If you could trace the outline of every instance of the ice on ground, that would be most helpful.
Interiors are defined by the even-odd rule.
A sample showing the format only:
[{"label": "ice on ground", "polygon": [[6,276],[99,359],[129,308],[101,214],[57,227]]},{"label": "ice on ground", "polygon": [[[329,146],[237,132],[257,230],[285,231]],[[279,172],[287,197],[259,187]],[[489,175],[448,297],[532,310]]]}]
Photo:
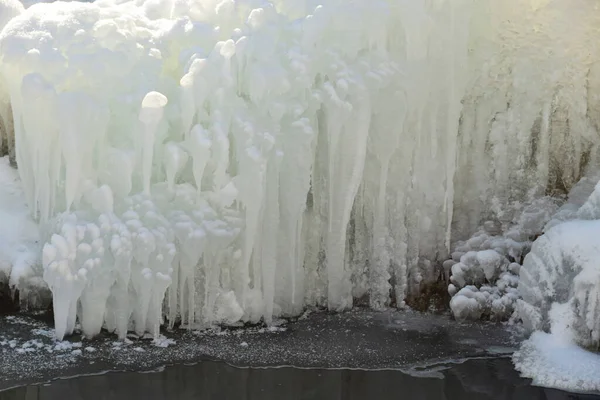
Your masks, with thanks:
[{"label": "ice on ground", "polygon": [[167,339],[164,335],[160,335],[159,337],[153,340],[153,344],[157,347],[165,348],[176,344],[176,341],[172,339],[168,338]]},{"label": "ice on ground", "polygon": [[[41,339],[33,339],[27,340],[21,337],[15,338],[7,338],[4,336],[0,335],[0,348],[3,352],[9,349],[19,354],[30,354],[38,352],[53,353],[58,353],[62,354],[67,353],[74,355],[81,355],[82,342],[57,341],[55,338],[53,331],[51,335],[41,335],[45,337]],[[35,328],[32,332],[33,335],[40,335]]]},{"label": "ice on ground", "polygon": [[525,377],[532,379],[534,385],[557,388],[570,391],[593,392],[600,392],[600,354],[588,351],[567,340],[556,335],[538,331],[531,336],[513,356],[516,369]]}]

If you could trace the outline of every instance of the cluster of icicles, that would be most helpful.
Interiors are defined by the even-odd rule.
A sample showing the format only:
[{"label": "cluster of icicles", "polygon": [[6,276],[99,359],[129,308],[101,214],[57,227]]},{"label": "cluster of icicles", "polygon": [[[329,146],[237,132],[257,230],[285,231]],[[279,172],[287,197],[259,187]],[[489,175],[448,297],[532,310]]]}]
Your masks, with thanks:
[{"label": "cluster of icicles", "polygon": [[[140,194],[125,199],[121,207],[113,208],[110,188],[103,186],[90,192],[95,204],[92,211],[61,214],[57,220],[59,232],[53,235],[43,250],[44,278],[53,292],[57,337],[73,332],[78,311],[83,333],[89,337],[97,334],[103,326],[124,338],[130,329],[141,335],[148,331],[157,337],[162,321],[162,306],[167,288],[172,287],[168,301],[171,326],[179,313],[186,324],[195,323],[194,310],[201,312],[205,320],[226,323],[236,322],[244,316],[244,312],[236,302],[234,293],[221,288],[231,288],[232,282],[223,282],[221,264],[235,259],[221,260],[220,255],[240,231],[240,217],[234,213],[219,214],[206,203],[196,200],[197,193],[194,187],[180,185],[176,194],[162,198]],[[246,309],[248,319],[257,322],[261,315],[261,309],[253,310],[250,303]],[[168,204],[178,206],[166,215],[161,214],[160,205],[164,210]],[[195,281],[202,278],[205,284],[196,288]],[[204,269],[197,269],[202,257]],[[180,286],[179,292],[172,289]]]},{"label": "cluster of icicles", "polygon": [[[367,297],[371,307],[404,306],[406,300],[439,275],[437,267],[447,258],[453,239],[469,237],[490,208],[500,220],[513,205],[539,196],[556,181],[576,180],[584,161],[595,158],[596,115],[584,109],[598,100],[585,96],[600,84],[590,63],[596,55],[598,14],[587,1],[568,2],[486,1],[332,0],[321,6],[310,0],[239,0],[123,1],[100,0],[93,3],[36,4],[9,22],[0,35],[2,91],[1,119],[14,121],[17,163],[30,206],[49,232],[43,255],[44,278],[53,293],[58,337],[72,331],[78,318],[86,335],[95,336],[103,326],[123,337],[129,329],[157,334],[164,317],[192,326],[220,323],[271,321],[278,316],[297,315],[307,306],[326,306],[333,311],[351,308],[355,299]],[[572,149],[566,159],[557,149]]]}]

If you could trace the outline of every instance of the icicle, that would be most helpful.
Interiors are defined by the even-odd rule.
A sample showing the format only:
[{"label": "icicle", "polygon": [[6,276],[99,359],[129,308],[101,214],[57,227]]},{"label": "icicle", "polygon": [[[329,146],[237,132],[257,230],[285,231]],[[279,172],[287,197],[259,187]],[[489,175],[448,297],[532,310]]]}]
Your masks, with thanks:
[{"label": "icicle", "polygon": [[164,108],[167,103],[167,98],[159,92],[149,92],[144,98],[142,102],[142,107],[139,115],[139,119],[143,126],[142,136],[141,140],[142,146],[142,161],[143,189],[146,194],[150,194],[150,186],[155,138],[159,124],[163,116]]},{"label": "icicle", "polygon": [[438,277],[453,242],[470,236],[484,219],[510,223],[523,203],[549,191],[566,190],[597,160],[598,138],[598,34],[599,12],[589,0],[538,2],[535,7],[524,1],[422,1],[400,0],[334,1],[312,8],[309,1],[264,0],[259,8],[234,6],[229,1],[198,11],[189,4],[157,0],[154,5],[105,1],[101,3],[58,2],[31,8],[0,32],[0,107],[12,106],[18,168],[30,209],[48,233],[43,277],[54,293],[58,335],[68,335],[79,317],[86,335],[95,335],[101,320],[122,338],[131,324],[138,333],[158,334],[166,295],[171,326],[179,319],[189,327],[223,323],[271,321],[279,316],[299,314],[306,305],[326,305],[334,311],[350,308],[355,298],[368,295],[373,308],[399,305]]}]

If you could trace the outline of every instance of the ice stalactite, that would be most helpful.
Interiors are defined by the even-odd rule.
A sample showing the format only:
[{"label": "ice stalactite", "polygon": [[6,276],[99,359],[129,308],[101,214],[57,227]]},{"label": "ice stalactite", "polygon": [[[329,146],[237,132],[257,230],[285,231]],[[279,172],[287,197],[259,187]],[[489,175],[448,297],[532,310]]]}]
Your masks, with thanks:
[{"label": "ice stalactite", "polygon": [[[446,259],[487,220],[509,227],[522,207],[548,194],[567,191],[596,159],[598,117],[593,111],[597,104],[600,12],[586,0],[528,1],[482,1],[334,0],[320,6],[311,0],[142,2],[99,0],[93,4],[75,3],[38,4],[11,20],[0,35],[0,71],[4,98],[12,107],[19,170],[33,213],[50,232],[44,256],[45,277],[54,294],[59,337],[70,332],[77,317],[86,335],[92,336],[103,326],[123,337],[127,329],[156,333],[165,316],[172,326],[179,319],[187,326],[266,321],[300,313],[307,305],[343,310],[364,299],[375,309],[405,305],[430,283],[456,270],[462,287],[461,273]],[[475,269],[494,264],[490,253],[467,256]]]}]

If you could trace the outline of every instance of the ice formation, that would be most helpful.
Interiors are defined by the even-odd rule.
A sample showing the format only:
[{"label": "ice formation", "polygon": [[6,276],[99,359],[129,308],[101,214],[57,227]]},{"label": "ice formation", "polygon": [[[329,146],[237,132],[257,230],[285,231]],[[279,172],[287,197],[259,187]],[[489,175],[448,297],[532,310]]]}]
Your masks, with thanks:
[{"label": "ice formation", "polygon": [[21,300],[35,302],[38,306],[40,298],[47,294],[46,285],[41,276],[42,270],[40,263],[40,236],[37,224],[31,217],[19,179],[17,171],[10,167],[8,157],[1,157],[0,162],[0,284],[6,283],[13,288],[18,287],[21,291]]},{"label": "ice formation", "polygon": [[571,390],[588,391],[599,391],[600,387],[597,371],[600,366],[600,355],[596,353],[600,347],[600,251],[597,238],[600,234],[600,184],[596,173],[581,180],[570,192],[566,202],[544,227],[545,233],[535,241],[520,270],[518,292],[522,298],[517,301],[516,308],[525,328],[534,332],[513,357],[516,368],[526,377],[532,378],[535,384]]},{"label": "ice formation", "polygon": [[569,307],[562,307],[555,303],[553,310],[557,321],[553,325],[554,332],[548,333],[539,331],[534,333],[513,356],[516,369],[521,372],[522,376],[533,379],[533,385],[558,388],[565,390],[583,392],[600,392],[600,378],[598,374],[600,367],[600,355],[577,346],[568,332],[561,329],[567,327],[563,324],[572,321],[569,317],[570,312]]},{"label": "ice formation", "polygon": [[450,259],[443,263],[445,277],[450,281],[448,291],[451,296],[450,307],[456,319],[479,319],[483,317],[499,320],[505,320],[514,315],[515,306],[520,295],[517,289],[521,265],[525,256],[529,253],[534,239],[542,234],[548,222],[554,218],[558,212],[561,199],[546,196],[534,200],[516,213],[514,220],[509,222],[505,228],[499,220],[489,220],[484,223],[482,228],[466,241],[458,241]]},{"label": "ice formation", "polygon": [[[600,182],[586,202],[571,216],[571,220],[558,223],[552,220],[546,233],[535,241],[521,269],[518,289],[522,297],[518,302],[517,308],[526,328],[533,330],[555,331],[559,329],[565,330],[562,336],[568,336],[572,342],[585,347],[599,348],[600,344],[600,249],[597,242],[600,232]],[[562,309],[558,317],[552,315],[551,309]],[[558,214],[564,218],[565,212]]]},{"label": "ice formation", "polygon": [[[202,0],[154,1],[100,0],[92,4],[74,2],[33,5],[11,20],[0,34],[0,88],[12,114],[1,113],[2,122],[14,121],[16,158],[28,203],[47,233],[43,254],[44,279],[53,292],[58,337],[71,332],[78,317],[85,335],[92,336],[104,326],[123,337],[128,328],[156,333],[165,316],[171,325],[180,318],[186,326],[265,320],[269,324],[275,316],[299,314],[307,306],[325,306],[333,310],[348,309],[355,299],[366,298],[372,308],[399,306],[444,272],[442,265],[457,241],[467,239],[483,221],[498,221],[505,228],[514,218],[510,211],[549,194],[567,191],[597,159],[600,95],[599,21],[597,5],[586,0],[521,0],[491,1],[331,0],[321,5],[312,0]],[[458,262],[478,268],[450,267],[464,295],[479,274],[492,281],[506,281],[506,295],[513,293],[515,268],[505,261],[512,250],[500,243],[481,247],[493,234],[467,249]]]},{"label": "ice formation", "polygon": [[16,16],[20,14],[24,11],[24,7],[22,3],[17,0],[3,0],[0,4],[0,29],[4,28],[9,21]]}]

